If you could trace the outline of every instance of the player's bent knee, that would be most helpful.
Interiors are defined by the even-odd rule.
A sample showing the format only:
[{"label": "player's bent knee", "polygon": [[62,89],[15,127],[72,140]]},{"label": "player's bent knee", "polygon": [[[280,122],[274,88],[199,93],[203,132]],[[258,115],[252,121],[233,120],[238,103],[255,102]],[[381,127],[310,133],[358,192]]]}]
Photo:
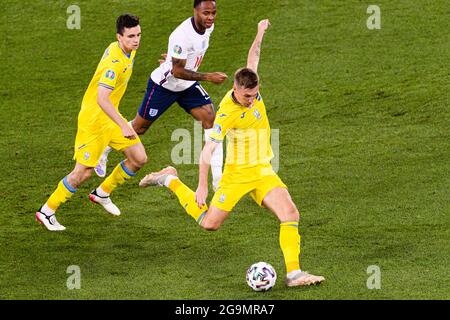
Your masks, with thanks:
[{"label": "player's bent knee", "polygon": [[203,229],[207,231],[211,232],[219,230],[220,226],[203,226]]},{"label": "player's bent knee", "polygon": [[130,160],[136,168],[141,168],[148,162],[148,158],[146,154],[142,154],[144,155],[140,155],[132,160]]},{"label": "player's bent knee", "polygon": [[206,118],[202,121],[202,125],[204,129],[209,129],[213,128],[215,119],[215,115],[213,114],[212,114]]},{"label": "player's bent knee", "polygon": [[220,223],[215,223],[207,222],[208,221],[204,222],[201,225],[202,228],[207,231],[216,231],[220,229],[221,225]]},{"label": "player's bent knee", "polygon": [[202,123],[203,129],[209,129],[213,128],[214,122],[214,118],[211,120],[203,121]]},{"label": "player's bent knee", "polygon": [[139,159],[138,164],[140,168],[141,166],[141,168],[148,162],[148,158],[147,155],[144,155]]},{"label": "player's bent knee", "polygon": [[287,215],[287,221],[296,221],[298,222],[300,218],[300,214],[299,214],[298,210],[296,210],[288,214]]}]

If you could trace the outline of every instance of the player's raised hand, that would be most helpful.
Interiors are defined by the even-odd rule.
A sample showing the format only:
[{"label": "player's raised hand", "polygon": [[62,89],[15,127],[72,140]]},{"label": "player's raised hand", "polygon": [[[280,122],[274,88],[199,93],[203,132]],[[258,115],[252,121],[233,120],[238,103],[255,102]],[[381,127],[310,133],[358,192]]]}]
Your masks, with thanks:
[{"label": "player's raised hand", "polygon": [[195,195],[195,199],[197,204],[199,208],[201,208],[206,204],[206,200],[208,195],[208,187],[203,186],[199,185],[196,191]]},{"label": "player's raised hand", "polygon": [[167,53],[164,53],[160,55],[164,58],[162,59],[160,59],[158,60],[160,65],[164,63],[166,61],[167,57]]},{"label": "player's raised hand", "polygon": [[258,24],[258,31],[263,32],[265,32],[269,27],[271,25],[269,19],[263,19],[265,20],[261,20]]},{"label": "player's raised hand", "polygon": [[226,74],[221,72],[212,72],[214,73],[209,73],[207,74],[207,78],[206,80],[211,82],[215,84],[221,84],[228,78]]}]

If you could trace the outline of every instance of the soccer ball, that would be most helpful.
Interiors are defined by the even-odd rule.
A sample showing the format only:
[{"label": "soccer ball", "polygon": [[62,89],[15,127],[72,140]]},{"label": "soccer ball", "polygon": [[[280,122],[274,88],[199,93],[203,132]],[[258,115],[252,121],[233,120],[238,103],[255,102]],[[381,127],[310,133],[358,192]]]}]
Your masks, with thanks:
[{"label": "soccer ball", "polygon": [[249,266],[251,267],[247,270],[246,277],[247,284],[255,291],[266,291],[271,289],[275,284],[277,276],[274,268],[269,264],[265,262],[259,262]]}]

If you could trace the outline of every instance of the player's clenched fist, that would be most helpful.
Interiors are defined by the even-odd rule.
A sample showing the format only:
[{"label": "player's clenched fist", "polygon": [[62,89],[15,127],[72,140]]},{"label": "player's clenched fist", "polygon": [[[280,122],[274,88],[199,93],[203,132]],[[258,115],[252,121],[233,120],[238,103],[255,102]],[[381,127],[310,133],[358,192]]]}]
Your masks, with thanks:
[{"label": "player's clenched fist", "polygon": [[207,81],[209,81],[216,84],[221,84],[228,78],[226,74],[221,72],[212,72],[214,73],[209,73],[207,76]]},{"label": "player's clenched fist", "polygon": [[262,31],[263,32],[267,30],[270,25],[270,23],[269,19],[263,19],[265,20],[261,20],[258,24],[258,31]]}]

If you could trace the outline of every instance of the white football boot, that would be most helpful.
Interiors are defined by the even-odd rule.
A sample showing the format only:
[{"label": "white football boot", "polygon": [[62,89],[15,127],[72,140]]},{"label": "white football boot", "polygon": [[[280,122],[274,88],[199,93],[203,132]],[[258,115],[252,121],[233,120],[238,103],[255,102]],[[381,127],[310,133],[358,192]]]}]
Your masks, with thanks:
[{"label": "white football boot", "polygon": [[98,195],[97,194],[95,188],[89,195],[89,199],[93,202],[102,205],[106,211],[115,216],[119,216],[121,213],[118,207],[113,203],[112,202],[109,196],[107,197],[102,197]]},{"label": "white football boot", "polygon": [[293,271],[288,273],[286,279],[286,285],[290,287],[297,286],[303,286],[319,284],[325,280],[326,279],[322,276],[316,276],[300,270],[295,270]]},{"label": "white football boot", "polygon": [[177,176],[177,172],[175,168],[169,166],[156,173],[154,172],[153,172],[147,175],[142,179],[141,180],[139,184],[140,187],[144,188],[148,186],[164,186],[164,183],[166,179],[169,175]]},{"label": "white football boot", "polygon": [[38,209],[35,216],[37,221],[41,224],[45,226],[48,230],[53,231],[62,231],[66,229],[66,228],[57,221],[55,214],[49,215],[51,216],[47,216],[39,210]]}]

